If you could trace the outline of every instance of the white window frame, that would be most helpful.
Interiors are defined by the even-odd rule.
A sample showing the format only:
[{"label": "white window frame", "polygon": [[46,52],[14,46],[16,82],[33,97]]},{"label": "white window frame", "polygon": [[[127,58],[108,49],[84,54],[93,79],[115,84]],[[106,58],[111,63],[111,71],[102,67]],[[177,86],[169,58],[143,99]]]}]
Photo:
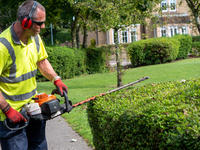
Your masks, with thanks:
[{"label": "white window frame", "polygon": [[[176,5],[176,0],[169,0],[169,10],[172,11],[176,11],[177,3]],[[171,5],[174,4],[175,5],[175,9],[173,10],[171,9]]]},{"label": "white window frame", "polygon": [[[114,29],[112,29],[112,34],[113,44],[115,44],[114,35]],[[120,38],[119,40],[120,33],[119,35],[120,32],[118,30],[118,43],[120,43]]]},{"label": "white window frame", "polygon": [[[168,10],[168,5],[167,0],[162,0],[160,4],[160,5],[162,12],[167,12]],[[162,7],[163,3],[166,7],[167,8],[163,10]]]},{"label": "white window frame", "polygon": [[[167,37],[167,28],[165,27],[161,27],[160,29],[161,37]],[[165,36],[163,36],[163,31],[165,31]]]},{"label": "white window frame", "polygon": [[[130,31],[130,41],[131,43],[137,41],[138,40],[137,37],[137,33],[136,28],[132,28]],[[131,33],[136,33],[134,35]],[[133,40],[134,37],[135,40]]]},{"label": "white window frame", "polygon": [[[185,35],[188,34],[188,30],[187,26],[182,26],[181,29],[181,34]],[[186,32],[183,32],[183,28],[184,30]]]},{"label": "white window frame", "polygon": [[[179,31],[177,26],[170,26],[169,30],[170,28],[169,32],[170,30],[170,37],[172,37],[180,33],[179,32]],[[176,32],[176,33],[175,34],[175,32]]]},{"label": "white window frame", "polygon": [[126,30],[122,31],[121,32],[121,43],[128,43],[128,31]]}]

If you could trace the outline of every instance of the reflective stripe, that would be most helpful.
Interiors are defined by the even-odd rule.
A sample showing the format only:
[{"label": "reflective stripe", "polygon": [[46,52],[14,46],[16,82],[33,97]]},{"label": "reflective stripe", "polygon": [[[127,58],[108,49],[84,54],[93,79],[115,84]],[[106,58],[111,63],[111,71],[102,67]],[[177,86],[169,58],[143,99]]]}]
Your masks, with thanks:
[{"label": "reflective stripe", "polygon": [[34,90],[28,93],[23,94],[19,95],[14,95],[10,96],[12,95],[6,95],[3,91],[2,93],[5,99],[16,101],[20,101],[31,98],[33,96],[36,94],[36,89],[34,89]]},{"label": "reflective stripe", "polygon": [[35,40],[37,51],[39,53],[40,46],[39,42],[39,38],[37,34],[34,38]]},{"label": "reflective stripe", "polygon": [[19,82],[24,81],[33,77],[36,76],[37,70],[36,68],[36,70],[29,72],[20,76],[16,78],[4,77],[0,77],[0,81],[6,83],[15,83]]},{"label": "reflective stripe", "polygon": [[7,40],[8,39],[3,38],[0,38],[0,41],[3,45],[4,43],[4,45],[8,50],[12,60],[12,65],[11,65],[9,78],[15,78],[16,76],[16,63],[15,62],[16,58],[13,47],[11,45]]}]

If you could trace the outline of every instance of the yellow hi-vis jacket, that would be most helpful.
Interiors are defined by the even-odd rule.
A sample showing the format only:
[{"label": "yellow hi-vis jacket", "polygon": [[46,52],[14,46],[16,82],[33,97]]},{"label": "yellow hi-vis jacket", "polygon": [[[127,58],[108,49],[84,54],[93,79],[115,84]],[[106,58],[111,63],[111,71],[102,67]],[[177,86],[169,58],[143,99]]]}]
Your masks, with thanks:
[{"label": "yellow hi-vis jacket", "polygon": [[[39,35],[37,35],[28,39],[28,43],[26,44],[19,40],[13,28],[14,24],[0,34],[0,90],[2,94],[6,100],[12,107],[18,111],[20,111],[20,108],[25,104],[32,101],[32,97],[37,94],[36,87],[37,62],[38,62],[48,57],[42,41]],[[2,121],[6,118],[0,109],[0,121]]]}]

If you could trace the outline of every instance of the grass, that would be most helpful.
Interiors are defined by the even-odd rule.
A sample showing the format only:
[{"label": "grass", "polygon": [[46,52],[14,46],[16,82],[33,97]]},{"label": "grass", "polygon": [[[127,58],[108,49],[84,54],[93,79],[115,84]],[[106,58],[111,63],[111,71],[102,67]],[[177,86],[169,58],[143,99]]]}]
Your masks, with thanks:
[{"label": "grass", "polygon": [[[126,70],[123,74],[123,83],[126,84],[132,82],[141,78],[145,76],[149,76],[151,78],[137,84],[139,86],[146,84],[169,81],[182,80],[184,79],[187,80],[200,77],[200,58],[195,58],[191,59],[180,60],[175,62],[163,64],[146,66],[130,69]],[[86,99],[93,96],[107,91],[111,89],[116,88],[116,72],[109,72],[111,73],[106,73],[82,76],[70,79],[64,81],[69,89],[69,98],[73,104]],[[86,111],[87,105],[83,105],[74,109],[68,114],[64,114],[63,116],[75,131],[79,133],[89,144],[89,145],[93,146],[92,139],[92,134],[88,122],[87,117],[87,113]],[[38,92],[45,92],[49,94],[54,87],[53,83],[47,82],[38,83]]]}]

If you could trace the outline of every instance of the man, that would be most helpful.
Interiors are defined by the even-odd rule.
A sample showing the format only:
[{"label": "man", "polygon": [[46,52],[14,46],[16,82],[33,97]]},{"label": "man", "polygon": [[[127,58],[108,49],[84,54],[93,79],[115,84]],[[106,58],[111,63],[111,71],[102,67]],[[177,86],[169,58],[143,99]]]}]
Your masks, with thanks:
[{"label": "man", "polygon": [[36,94],[36,80],[35,76],[38,68],[42,75],[54,83],[58,90],[61,95],[63,94],[63,90],[67,91],[67,86],[62,82],[60,78],[55,72],[47,59],[47,54],[41,39],[39,35],[41,29],[45,27],[46,14],[45,9],[40,3],[31,0],[27,0],[18,8],[17,17],[17,21],[15,22],[7,29],[0,34],[0,141],[2,150],[47,150],[47,145],[45,135],[45,128],[46,122],[38,120],[30,120],[28,127],[21,130],[13,131],[8,129],[4,126],[3,122],[7,117],[13,123],[25,122],[27,121],[19,112],[24,105],[33,101],[32,99]]}]

